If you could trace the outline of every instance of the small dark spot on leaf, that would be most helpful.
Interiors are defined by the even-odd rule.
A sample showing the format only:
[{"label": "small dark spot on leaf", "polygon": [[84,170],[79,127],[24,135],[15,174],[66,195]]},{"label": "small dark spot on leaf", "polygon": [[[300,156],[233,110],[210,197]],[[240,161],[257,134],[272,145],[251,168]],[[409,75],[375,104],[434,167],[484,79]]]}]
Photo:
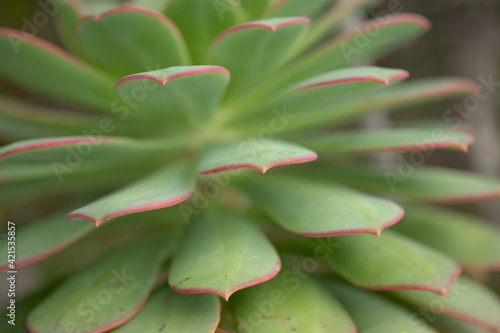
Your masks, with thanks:
[{"label": "small dark spot on leaf", "polygon": [[180,281],[178,284],[179,285],[191,279],[191,275],[190,277],[188,277]]},{"label": "small dark spot on leaf", "polygon": [[286,317],[286,320],[289,321],[291,320],[291,317]]},{"label": "small dark spot on leaf", "polygon": [[294,327],[291,328],[292,331],[296,331],[296,328]]},{"label": "small dark spot on leaf", "polygon": [[118,310],[120,311],[124,311],[123,308],[119,308]]},{"label": "small dark spot on leaf", "polygon": [[163,324],[159,330],[157,331],[162,332],[163,331],[166,324],[164,322]]}]

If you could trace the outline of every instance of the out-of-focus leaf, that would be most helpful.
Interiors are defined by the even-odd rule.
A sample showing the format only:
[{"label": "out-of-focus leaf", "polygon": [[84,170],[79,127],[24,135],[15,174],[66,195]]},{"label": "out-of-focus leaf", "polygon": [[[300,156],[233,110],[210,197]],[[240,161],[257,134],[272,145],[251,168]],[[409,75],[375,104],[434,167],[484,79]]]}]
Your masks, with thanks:
[{"label": "out-of-focus leaf", "polygon": [[407,310],[383,298],[372,293],[355,288],[347,284],[336,282],[328,282],[328,286],[332,289],[335,295],[340,301],[352,317],[360,333],[384,333],[395,332],[418,333],[436,333],[436,331],[428,326],[423,320],[416,321]]},{"label": "out-of-focus leaf", "polygon": [[273,17],[301,16],[306,16],[312,19],[316,17],[325,9],[331,4],[331,0],[310,0],[306,1],[300,0],[278,0],[272,2],[267,11],[266,16]]},{"label": "out-of-focus leaf", "polygon": [[121,333],[155,333],[159,332],[170,333],[184,332],[195,333],[213,333],[219,321],[220,311],[220,304],[219,300],[216,296],[207,294],[195,295],[187,295],[175,292],[167,287],[153,294],[139,313],[128,322],[112,332]]},{"label": "out-of-focus leaf", "polygon": [[[491,333],[491,331],[475,325],[464,322],[454,318],[439,315],[431,314],[429,320],[433,326],[437,328],[442,332],[447,333]],[[430,315],[426,314],[428,316]]]},{"label": "out-of-focus leaf", "polygon": [[278,273],[281,267],[281,263],[277,252],[261,231],[250,222],[234,214],[224,210],[212,209],[189,226],[178,247],[172,263],[169,275],[169,283],[175,290],[186,293],[201,293],[206,292],[216,294],[227,299],[236,291],[271,279]]},{"label": "out-of-focus leaf", "polygon": [[46,332],[61,333],[65,332],[86,333],[107,331],[127,321],[136,314],[145,302],[155,281],[157,272],[162,262],[170,251],[171,240],[164,237],[154,239],[127,246],[118,250],[70,278],[31,312],[28,318],[27,326],[32,333],[41,333]]},{"label": "out-of-focus leaf", "polygon": [[261,179],[253,178],[241,184],[247,192],[271,217],[274,221],[291,232],[312,237],[319,237],[367,232],[379,235],[381,231],[399,221],[403,215],[403,209],[396,204],[388,200],[367,195],[345,187],[336,185],[328,185],[317,182],[310,182],[294,178],[276,177],[266,177]]},{"label": "out-of-focus leaf", "polygon": [[180,164],[171,166],[164,167],[150,175],[136,182],[103,197],[68,214],[68,219],[77,218],[82,218],[90,220],[98,226],[103,222],[117,216],[172,206],[189,198],[193,192],[195,180],[193,169],[188,165]]},{"label": "out-of-focus leaf", "polygon": [[333,295],[315,281],[310,279],[302,279],[293,273],[292,269],[285,266],[282,272],[275,278],[269,281],[236,293],[230,301],[229,305],[238,322],[238,332],[272,333],[305,332],[352,333],[357,331],[349,315]]},{"label": "out-of-focus leaf", "polygon": [[[337,103],[333,102],[320,108],[308,108],[297,110],[292,114],[287,118],[287,125],[282,131],[288,131],[311,128],[320,126],[324,127],[347,122],[379,109],[385,109],[392,110],[411,105],[422,105],[436,100],[470,94],[475,94],[476,84],[468,80],[448,78],[423,79],[371,91],[364,92],[361,96],[354,95],[350,98],[340,99]],[[243,129],[250,129],[257,132],[262,126],[267,125],[274,115],[270,115],[268,108],[265,112],[261,112],[260,116],[240,116],[233,121],[235,126],[239,126]],[[450,122],[454,122],[453,117],[449,116]]]},{"label": "out-of-focus leaf", "polygon": [[461,272],[461,267],[452,260],[437,251],[420,244],[406,237],[386,229],[379,238],[371,235],[354,235],[337,237],[331,241],[337,244],[337,248],[330,256],[328,261],[339,274],[355,285],[372,290],[387,290],[414,289],[429,290],[435,293],[445,295],[451,284]]},{"label": "out-of-focus leaf", "polygon": [[250,20],[255,20],[261,17],[265,10],[268,6],[271,1],[272,0],[243,0],[240,2],[247,14],[247,18]]},{"label": "out-of-focus leaf", "polygon": [[275,140],[255,141],[244,140],[244,141],[218,143],[208,146],[201,154],[197,170],[203,174],[207,174],[246,167],[255,169],[264,173],[269,169],[275,166],[307,162],[315,160],[317,157],[316,153],[308,149],[289,143]]},{"label": "out-of-focus leaf", "polygon": [[459,150],[466,153],[474,138],[469,134],[450,131],[425,129],[397,128],[399,129],[351,131],[338,132],[306,139],[301,141],[301,144],[316,151],[333,154],[364,153],[372,152],[393,151],[434,150],[440,148],[447,148]]},{"label": "out-of-focus leaf", "polygon": [[168,18],[156,11],[141,7],[118,7],[97,16],[86,16],[80,19],[77,28],[77,33],[82,43],[90,54],[105,68],[119,77],[155,69],[186,65],[190,64],[189,55],[182,36],[175,25]]},{"label": "out-of-focus leaf", "polygon": [[[228,28],[238,24],[245,20],[245,12],[238,2],[230,0],[172,0],[168,5],[166,12],[167,17],[171,18],[180,29],[185,38],[192,56],[195,63],[206,63],[206,55],[211,44],[214,39],[219,33]],[[251,0],[252,2],[257,0]]]},{"label": "out-of-focus leaf", "polygon": [[420,307],[424,307],[428,311],[451,317],[498,332],[500,332],[500,300],[495,293],[479,283],[464,276],[460,276],[451,287],[446,297],[439,296],[427,291],[405,290],[393,291],[394,295]]},{"label": "out-of-focus leaf", "polygon": [[227,93],[244,93],[268,73],[283,64],[292,50],[299,44],[306,32],[310,21],[304,17],[283,17],[245,23],[229,28],[218,35],[211,47],[208,57],[209,63],[225,67],[231,72],[231,83]]},{"label": "out-of-focus leaf", "polygon": [[442,252],[459,261],[466,269],[475,270],[496,270],[500,269],[500,231],[492,226],[489,226],[487,222],[478,217],[439,208],[413,205],[406,205],[405,208],[406,215],[403,221],[396,227],[396,230],[424,244],[437,249]]},{"label": "out-of-focus leaf", "polygon": [[56,46],[39,38],[23,32],[6,28],[0,28],[0,74],[4,77],[24,88],[51,98],[81,106],[85,106],[111,112],[110,106],[117,98],[113,91],[113,79]]},{"label": "out-of-focus leaf", "polygon": [[139,118],[146,119],[150,122],[161,121],[170,125],[181,122],[197,125],[204,123],[213,113],[225,90],[229,80],[229,72],[225,68],[214,66],[181,66],[127,76],[118,81],[116,85],[116,92],[124,98],[142,90],[143,95],[134,102],[133,115]]},{"label": "out-of-focus leaf", "polygon": [[171,0],[132,0],[131,5],[136,6],[153,9],[159,12],[164,12],[168,4]]},{"label": "out-of-focus leaf", "polygon": [[[86,221],[67,221],[65,217],[66,211],[62,213],[60,212],[27,225],[18,229],[16,233],[16,239],[17,245],[15,253],[15,268],[20,267],[37,262],[62,250],[96,228]],[[8,247],[7,238],[0,241],[0,252],[2,256],[0,262],[0,270],[4,270],[13,269],[9,266],[8,259]]]},{"label": "out-of-focus leaf", "polygon": [[[392,192],[396,194],[423,201],[449,203],[468,202],[500,197],[500,184],[498,180],[467,172],[447,168],[427,167],[420,166],[420,164],[411,165],[412,154],[407,158],[400,157],[401,164],[396,167],[381,169],[358,165],[351,165],[347,167],[334,167],[328,171],[328,177],[334,180],[370,190],[386,192]],[[420,152],[418,158],[423,161],[426,156],[424,152]]]}]

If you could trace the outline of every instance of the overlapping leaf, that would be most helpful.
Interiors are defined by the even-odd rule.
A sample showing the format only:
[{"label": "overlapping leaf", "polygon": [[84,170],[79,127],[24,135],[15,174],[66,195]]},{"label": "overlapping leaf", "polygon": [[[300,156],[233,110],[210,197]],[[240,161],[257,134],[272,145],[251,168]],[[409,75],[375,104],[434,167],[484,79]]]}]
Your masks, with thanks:
[{"label": "overlapping leaf", "polygon": [[403,290],[392,292],[397,296],[415,305],[427,308],[432,312],[437,312],[443,315],[448,316],[492,330],[496,332],[500,332],[500,304],[500,300],[495,293],[479,283],[469,278],[461,276],[457,279],[450,289],[449,293],[446,297],[438,296],[432,293],[425,291]]},{"label": "overlapping leaf", "polygon": [[466,268],[473,270],[481,270],[500,269],[500,231],[488,225],[488,222],[481,219],[481,218],[434,207],[428,207],[417,205],[406,205],[405,208],[406,215],[403,221],[395,227],[396,230],[424,244],[437,249],[442,252],[457,260]]},{"label": "overlapping leaf", "polygon": [[105,68],[119,77],[144,71],[175,66],[190,65],[190,59],[183,38],[175,25],[163,15],[153,10],[139,7],[119,7],[96,16],[86,16],[81,18],[77,26],[78,37],[88,52]]},{"label": "overlapping leaf", "polygon": [[397,204],[382,198],[373,197],[339,185],[327,185],[316,182],[310,182],[294,178],[276,177],[265,177],[265,179],[254,178],[242,183],[243,188],[273,219],[277,223],[291,232],[312,237],[320,237],[364,232],[378,234],[384,229],[399,221],[403,215],[403,210]]},{"label": "overlapping leaf", "polygon": [[219,321],[220,311],[220,303],[216,296],[207,294],[197,295],[187,295],[178,293],[168,288],[165,288],[153,294],[144,307],[137,315],[124,325],[115,330],[116,333],[135,333],[139,332],[146,333],[160,332],[169,333],[181,332],[200,333],[213,333]]},{"label": "overlapping leaf", "polygon": [[150,175],[126,187],[122,188],[68,214],[68,218],[84,218],[90,220],[98,226],[103,222],[117,216],[138,212],[162,208],[174,205],[185,200],[190,197],[194,189],[194,173],[192,169],[189,165],[181,164],[164,167]]},{"label": "overlapping leaf", "polygon": [[253,141],[248,140],[233,142],[217,143],[209,146],[201,153],[197,168],[199,173],[207,174],[246,167],[253,168],[264,173],[269,169],[275,166],[282,165],[309,162],[315,160],[317,157],[316,153],[308,149],[286,142],[275,140],[257,140]]},{"label": "overlapping leaf", "polygon": [[239,216],[224,210],[214,209],[208,211],[191,225],[188,228],[178,247],[172,263],[169,275],[169,282],[172,287],[180,292],[191,293],[209,292],[219,295],[227,299],[237,290],[269,280],[279,272],[281,263],[276,251],[261,231],[256,228],[252,223]]},{"label": "overlapping leaf", "polygon": [[229,302],[230,308],[237,318],[239,332],[249,332],[262,333],[273,332],[277,333],[304,332],[355,333],[356,329],[352,320],[339,302],[318,283],[311,279],[302,280],[288,267],[284,267],[283,271],[275,278],[258,286],[238,292]]},{"label": "overlapping leaf", "polygon": [[461,272],[460,266],[444,255],[432,249],[411,240],[390,230],[386,230],[381,234],[380,238],[369,235],[354,235],[338,237],[331,241],[338,245],[336,249],[330,256],[328,261],[339,274],[352,283],[363,288],[378,290],[418,289],[428,290],[445,295],[449,287]]},{"label": "overlapping leaf", "polygon": [[129,320],[142,307],[151,289],[161,262],[165,259],[171,245],[171,239],[164,237],[139,243],[122,248],[111,254],[72,277],[35,308],[29,316],[27,325],[30,332],[35,333],[51,332],[60,333],[71,331],[76,333],[83,332],[87,333],[107,331]]}]

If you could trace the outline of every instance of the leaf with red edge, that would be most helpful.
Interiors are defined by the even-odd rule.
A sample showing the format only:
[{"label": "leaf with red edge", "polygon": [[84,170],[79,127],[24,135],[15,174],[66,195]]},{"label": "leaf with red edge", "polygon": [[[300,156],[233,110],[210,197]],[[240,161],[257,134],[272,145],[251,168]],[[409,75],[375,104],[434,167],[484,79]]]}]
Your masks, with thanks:
[{"label": "leaf with red edge", "polygon": [[27,326],[31,333],[43,333],[47,332],[60,333],[70,332],[79,333],[95,333],[108,331],[122,324],[127,321],[138,312],[145,302],[155,282],[161,264],[171,252],[173,241],[165,236],[127,245],[108,255],[67,280],[33,310],[28,317]]},{"label": "leaf with red edge", "polygon": [[301,332],[355,333],[357,330],[349,314],[332,294],[318,282],[307,276],[303,279],[299,278],[290,265],[286,265],[277,277],[260,285],[243,290],[235,294],[229,302],[230,309],[234,314],[238,322],[238,332],[280,333]]},{"label": "leaf with red edge", "polygon": [[[400,196],[405,196],[417,200],[430,202],[451,203],[471,202],[500,197],[500,180],[464,171],[446,168],[414,166],[408,163],[408,159],[401,158],[401,165],[382,169],[358,165],[351,165],[347,167],[333,167],[324,175],[333,180],[366,189],[381,192],[394,193]],[[419,152],[425,157],[425,153]]]},{"label": "leaf with red edge", "polygon": [[195,295],[189,295],[178,293],[169,288],[163,288],[152,295],[141,311],[128,322],[113,331],[115,333],[135,333],[142,332],[147,333],[159,332],[172,333],[176,332],[197,333],[213,333],[219,321],[220,313],[220,303],[219,298],[214,295],[205,294]]},{"label": "leaf with red edge", "polygon": [[436,295],[426,291],[406,290],[402,290],[391,292],[396,296],[408,302],[427,309],[438,314],[450,317],[488,329],[496,332],[500,332],[500,300],[495,292],[470,278],[461,275],[452,285],[446,297]]},{"label": "leaf with red edge", "polygon": [[295,80],[339,68],[346,67],[365,59],[379,57],[401,47],[402,43],[412,40],[426,32],[430,27],[430,22],[422,16],[411,14],[399,14],[397,15],[390,15],[381,17],[365,23],[349,31],[326,42],[297,61],[288,78],[293,75],[293,79]]},{"label": "leaf with red edge", "polygon": [[175,205],[189,198],[194,191],[195,177],[194,170],[188,165],[180,164],[171,166],[164,167],[140,180],[105,196],[95,201],[68,214],[68,219],[77,218],[82,218],[90,220],[98,226],[105,221],[118,216],[139,212],[163,208]]},{"label": "leaf with red edge", "polygon": [[328,185],[317,182],[304,181],[298,178],[276,177],[254,178],[241,181],[241,185],[245,190],[273,219],[277,223],[291,232],[311,237],[320,237],[358,233],[370,233],[379,235],[381,231],[399,221],[404,213],[401,207],[388,200],[371,196],[339,185]]},{"label": "leaf with red edge", "polygon": [[[195,63],[208,63],[206,57],[210,45],[216,36],[224,30],[245,21],[245,13],[242,7],[239,3],[232,0],[170,0],[165,11],[167,17],[171,18],[180,29],[187,42],[189,49]],[[250,0],[253,2],[258,0]]]},{"label": "leaf with red edge", "polygon": [[281,267],[281,261],[273,246],[265,236],[252,222],[221,208],[210,208],[198,219],[190,225],[181,239],[172,262],[169,274],[169,283],[175,290],[185,293],[211,293],[219,295],[227,300],[232,294],[238,290],[264,282],[274,277],[279,271]]},{"label": "leaf with red edge", "polygon": [[328,259],[328,263],[343,277],[353,284],[363,288],[375,290],[388,290],[411,289],[428,290],[438,294],[445,295],[453,282],[461,272],[461,267],[455,262],[439,252],[414,241],[391,230],[387,230],[378,237],[363,234],[337,237],[331,240],[336,248]]},{"label": "leaf with red edge", "polygon": [[276,140],[252,141],[248,141],[226,142],[213,144],[209,146],[202,152],[199,160],[197,169],[200,174],[208,174],[241,168],[252,168],[260,171],[264,173],[269,169],[276,166],[309,162],[317,159],[317,154],[311,150],[289,143]]},{"label": "leaf with red edge", "polygon": [[398,128],[396,129],[379,130],[347,131],[337,132],[333,133],[301,140],[301,144],[316,151],[332,154],[366,153],[373,152],[396,151],[433,150],[440,148],[448,148],[467,152],[469,146],[475,139],[469,134],[450,131],[425,129]]},{"label": "leaf with red edge", "polygon": [[117,98],[113,91],[113,78],[105,74],[56,46],[39,38],[23,32],[6,28],[0,28],[0,75],[26,89],[51,98],[80,106],[85,106],[112,113],[110,107]]},{"label": "leaf with red edge", "polygon": [[77,25],[77,35],[86,49],[104,68],[120,77],[149,70],[190,64],[189,55],[182,36],[175,25],[162,14],[153,10],[141,7],[124,6],[112,9],[97,16],[85,16],[80,19]]},{"label": "leaf with red edge", "polygon": [[230,74],[228,70],[222,67],[214,66],[180,66],[148,72],[130,75],[119,80],[116,84],[115,90],[124,100],[128,100],[139,91],[144,93],[134,100],[131,115],[141,118],[149,122],[165,122],[168,126],[180,123],[187,123],[191,125],[199,125],[205,123],[213,114],[217,105],[225,92],[229,80]]},{"label": "leaf with red edge", "polygon": [[287,59],[291,51],[300,43],[308,28],[310,20],[304,17],[288,17],[284,18],[273,18],[265,20],[244,23],[230,28],[218,35],[211,46],[208,56],[209,63],[225,67],[231,72],[232,78],[228,93],[244,93],[268,73],[283,64]]},{"label": "leaf with red edge", "polygon": [[[66,212],[59,212],[23,227],[19,228],[16,233],[16,238],[17,244],[15,256],[16,262],[15,264],[16,268],[31,264],[39,261],[60,251],[69,246],[85,235],[96,229],[94,226],[85,221],[74,221],[70,222],[65,218]],[[7,244],[7,238],[0,240],[0,252],[2,255],[0,262],[0,270],[9,270]]]},{"label": "leaf with red edge", "polygon": [[479,217],[441,208],[418,205],[408,205],[404,205],[406,214],[404,220],[395,227],[396,230],[420,242],[436,249],[459,261],[467,270],[478,271],[500,270],[500,230]]}]

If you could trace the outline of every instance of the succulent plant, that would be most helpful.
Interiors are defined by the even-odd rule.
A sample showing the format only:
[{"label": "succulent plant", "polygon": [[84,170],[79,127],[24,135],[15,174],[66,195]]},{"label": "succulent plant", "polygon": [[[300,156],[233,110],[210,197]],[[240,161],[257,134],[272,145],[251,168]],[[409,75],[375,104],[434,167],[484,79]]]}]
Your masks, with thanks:
[{"label": "succulent plant", "polygon": [[[437,78],[403,81],[410,75],[405,70],[370,66],[377,59],[427,31],[431,24],[422,16],[399,13],[383,16],[353,27],[344,23],[377,4],[369,0],[214,0],[128,1],[124,7],[117,1],[64,1],[40,2],[39,17],[53,16],[64,49],[27,33],[38,21],[26,23],[25,32],[0,27],[0,76],[27,92],[23,100],[12,96],[0,96],[0,134],[7,144],[0,148],[0,196],[4,215],[22,211],[34,221],[18,227],[2,241],[1,269],[31,275],[23,266],[37,267],[37,292],[16,303],[15,327],[8,307],[2,332],[25,332],[24,319],[30,332],[240,332],[330,332],[500,332],[500,299],[477,278],[500,267],[500,232],[477,217],[429,204],[477,201],[500,196],[500,181],[462,171],[421,166],[427,155],[439,148],[466,151],[473,139],[454,123],[460,112],[440,123],[417,123],[412,127],[366,129],[355,122],[370,113],[474,94],[486,88],[461,78]],[[402,153],[390,166],[375,162],[369,154],[386,151]]]}]

